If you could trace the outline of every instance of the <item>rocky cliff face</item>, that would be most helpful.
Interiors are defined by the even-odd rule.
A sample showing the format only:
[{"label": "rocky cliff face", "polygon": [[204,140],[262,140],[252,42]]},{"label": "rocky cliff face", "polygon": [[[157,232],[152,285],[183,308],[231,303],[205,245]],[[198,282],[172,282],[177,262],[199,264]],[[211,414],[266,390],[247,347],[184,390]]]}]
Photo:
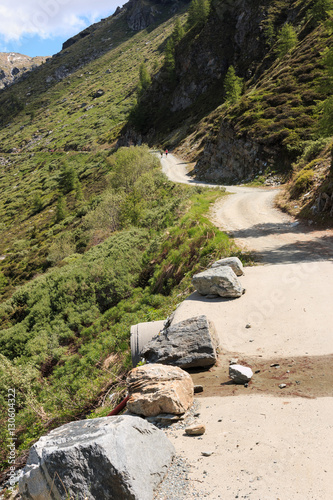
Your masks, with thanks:
[{"label": "rocky cliff face", "polygon": [[228,184],[232,184],[240,182],[249,182],[257,175],[261,175],[268,168],[273,167],[276,159],[276,150],[265,146],[256,141],[237,134],[230,123],[225,120],[222,124],[216,139],[213,141],[207,141],[204,151],[197,163],[195,169],[197,179],[203,179],[214,182],[222,182]]},{"label": "rocky cliff face", "polygon": [[128,25],[132,30],[137,31],[147,28],[148,26],[157,21],[165,7],[169,8],[169,13],[174,13],[179,7],[181,2],[178,0],[156,0],[150,2],[146,0],[130,0],[124,7],[127,13],[126,17]]},{"label": "rocky cliff face", "polygon": [[48,59],[47,57],[31,57],[24,55],[16,53],[0,53],[0,89],[4,88],[18,80],[22,75],[36,68]]}]

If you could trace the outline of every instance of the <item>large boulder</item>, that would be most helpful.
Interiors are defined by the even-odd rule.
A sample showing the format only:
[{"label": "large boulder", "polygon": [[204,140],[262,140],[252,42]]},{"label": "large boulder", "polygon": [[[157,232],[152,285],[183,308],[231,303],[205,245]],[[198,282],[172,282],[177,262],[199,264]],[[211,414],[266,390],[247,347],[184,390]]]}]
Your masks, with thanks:
[{"label": "large boulder", "polygon": [[200,316],[187,319],[164,329],[150,341],[146,345],[141,351],[141,355],[148,363],[159,363],[177,366],[184,369],[195,367],[202,367],[214,365],[217,360],[217,352],[218,340],[213,323],[208,320],[205,315]]},{"label": "large boulder", "polygon": [[189,374],[178,367],[168,366],[160,364],[147,364],[133,369],[129,374],[126,381],[128,390],[129,398],[127,405],[128,410],[134,413],[148,417],[158,415],[162,413],[181,414],[185,413],[193,403],[194,393],[194,389],[193,382]]},{"label": "large boulder", "polygon": [[211,268],[193,276],[192,283],[196,290],[202,295],[218,295],[227,298],[233,298],[240,297],[244,292],[244,291],[234,271],[228,266],[220,266],[215,268]]},{"label": "large boulder", "polygon": [[237,276],[241,276],[244,275],[243,265],[239,258],[235,257],[230,257],[222,259],[216,261],[212,264],[211,268],[215,268],[223,266],[229,266],[234,272]]},{"label": "large boulder", "polygon": [[72,498],[95,500],[117,500],[121,499],[138,500],[149,500],[153,498],[153,491],[165,475],[175,453],[174,448],[164,433],[151,424],[138,417],[125,415],[72,422],[56,429],[44,436],[31,448],[25,472],[19,483],[19,489],[23,500],[67,499]]}]

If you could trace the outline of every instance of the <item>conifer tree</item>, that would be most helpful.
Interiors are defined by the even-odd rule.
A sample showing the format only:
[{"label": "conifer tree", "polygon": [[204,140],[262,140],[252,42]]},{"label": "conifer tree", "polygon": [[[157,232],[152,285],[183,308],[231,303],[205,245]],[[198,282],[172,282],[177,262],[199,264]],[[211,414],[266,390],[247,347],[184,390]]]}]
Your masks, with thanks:
[{"label": "conifer tree", "polygon": [[315,22],[319,22],[324,20],[328,18],[329,17],[329,13],[333,8],[333,0],[315,0],[315,1],[311,9],[310,8],[310,13]]},{"label": "conifer tree", "polygon": [[209,15],[210,9],[210,0],[192,0],[188,12],[188,16],[187,23],[189,29],[196,25],[200,25],[201,26],[205,24]]},{"label": "conifer tree", "polygon": [[279,58],[283,57],[285,55],[296,45],[298,40],[296,32],[292,25],[286,23],[281,29],[279,35],[277,45],[277,54]]},{"label": "conifer tree", "polygon": [[225,77],[224,82],[224,89],[226,101],[227,101],[233,104],[238,100],[242,92],[242,79],[236,75],[235,68],[231,65],[228,70]]},{"label": "conifer tree", "polygon": [[140,65],[139,72],[139,83],[137,88],[138,92],[139,95],[143,93],[150,86],[151,82],[151,78],[144,62],[143,61]]},{"label": "conifer tree", "polygon": [[165,53],[165,63],[168,73],[173,73],[175,66],[174,46],[173,40],[170,37],[166,44]]},{"label": "conifer tree", "polygon": [[59,176],[58,181],[59,187],[64,194],[65,194],[71,191],[76,187],[77,181],[77,176],[76,172],[73,167],[69,166],[65,161],[62,165],[62,169]]},{"label": "conifer tree", "polygon": [[56,222],[59,222],[65,218],[66,214],[66,207],[65,200],[63,196],[59,196],[58,198],[56,210]]},{"label": "conifer tree", "polygon": [[177,18],[172,35],[172,38],[175,45],[182,39],[185,33],[185,31],[183,27],[180,22],[179,18]]}]

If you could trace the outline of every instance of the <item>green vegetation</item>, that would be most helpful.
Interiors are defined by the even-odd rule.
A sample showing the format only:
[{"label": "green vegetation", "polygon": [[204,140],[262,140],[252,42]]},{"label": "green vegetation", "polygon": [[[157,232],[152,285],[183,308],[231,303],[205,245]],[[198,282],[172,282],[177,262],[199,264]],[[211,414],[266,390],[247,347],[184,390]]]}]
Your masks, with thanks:
[{"label": "green vegetation", "polygon": [[210,11],[210,0],[192,0],[190,6],[188,10],[188,15],[187,24],[189,29],[195,26],[203,26],[206,22],[208,18]]},{"label": "green vegetation", "polygon": [[224,87],[225,97],[226,101],[232,104],[236,103],[241,96],[243,83],[241,78],[237,76],[234,67],[231,65],[228,70],[225,77],[224,82]]},{"label": "green vegetation", "polygon": [[295,30],[293,26],[288,23],[286,23],[281,29],[278,36],[277,45],[277,49],[276,49],[278,57],[281,58],[293,49],[297,43],[297,35]]},{"label": "green vegetation", "polygon": [[[246,259],[231,241],[205,218],[211,203],[224,194],[220,191],[170,184],[160,171],[158,161],[146,146],[118,147],[144,141],[182,147],[181,152],[195,160],[202,151],[207,159],[217,144],[222,124],[226,124],[236,141],[259,144],[258,152],[270,163],[256,182],[261,184],[267,171],[283,169],[292,177],[287,196],[293,201],[318,188],[320,181],[331,187],[331,166],[333,100],[332,95],[333,64],[331,2],[322,0],[304,2],[281,0],[267,3],[267,9],[255,11],[256,34],[244,39],[254,57],[230,44],[242,19],[234,15],[237,2],[194,0],[189,7],[182,3],[174,16],[169,5],[159,4],[159,16],[149,28],[136,33],[128,28],[126,9],[91,28],[93,34],[81,39],[40,67],[36,72],[0,93],[0,291],[3,297],[0,306],[0,442],[5,443],[7,437],[5,404],[8,386],[17,390],[17,446],[22,453],[45,431],[71,419],[106,415],[124,391],[124,378],[130,366],[129,333],[131,324],[165,318],[191,290],[191,276],[218,258],[234,254]],[[1,451],[2,468],[6,467],[6,452]]]},{"label": "green vegetation", "polygon": [[146,66],[144,62],[142,62],[139,69],[139,77],[138,92],[139,96],[142,93],[147,90],[151,83],[151,78],[149,74]]},{"label": "green vegetation", "polygon": [[[105,403],[105,396],[110,389],[120,394],[124,384],[124,375],[130,366],[129,331],[131,324],[167,317],[179,300],[179,294],[185,296],[191,291],[190,276],[220,257],[240,253],[227,236],[216,229],[205,217],[211,203],[221,196],[221,190],[206,190],[169,183],[160,171],[158,159],[144,147],[121,148],[115,153],[106,157],[107,168],[104,177],[104,188],[93,202],[52,239],[47,258],[52,268],[14,291],[11,297],[0,305],[0,377],[1,425],[0,438],[3,444],[6,439],[6,409],[5,400],[8,387],[15,388],[17,395],[17,426],[20,430],[17,443],[19,451],[23,451],[46,430],[77,417],[93,414],[107,414],[116,401]],[[78,230],[87,237],[86,252],[77,253]],[[1,286],[6,287],[6,277],[2,276]],[[0,457],[5,467],[5,450]]]},{"label": "green vegetation", "polygon": [[314,21],[319,22],[325,20],[329,17],[330,13],[333,9],[333,4],[332,0],[315,0],[313,5],[311,9],[310,8],[310,13],[314,20]]}]

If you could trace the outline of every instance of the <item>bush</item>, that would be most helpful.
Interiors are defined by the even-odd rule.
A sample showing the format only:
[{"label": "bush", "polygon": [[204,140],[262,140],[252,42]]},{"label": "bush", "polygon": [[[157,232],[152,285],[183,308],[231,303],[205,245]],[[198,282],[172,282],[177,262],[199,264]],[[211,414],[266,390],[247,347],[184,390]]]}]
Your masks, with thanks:
[{"label": "bush", "polygon": [[313,183],[314,174],[315,174],[313,170],[304,168],[297,174],[293,182],[290,192],[291,197],[294,198],[298,197],[302,194],[309,190]]},{"label": "bush", "polygon": [[149,148],[146,146],[136,146],[134,147],[126,148],[124,147],[119,149],[109,160],[109,164],[111,168],[111,172],[109,176],[109,180],[113,188],[126,191],[125,193],[133,192],[135,183],[144,173],[149,171],[153,167],[158,165],[158,159],[149,153]]}]

